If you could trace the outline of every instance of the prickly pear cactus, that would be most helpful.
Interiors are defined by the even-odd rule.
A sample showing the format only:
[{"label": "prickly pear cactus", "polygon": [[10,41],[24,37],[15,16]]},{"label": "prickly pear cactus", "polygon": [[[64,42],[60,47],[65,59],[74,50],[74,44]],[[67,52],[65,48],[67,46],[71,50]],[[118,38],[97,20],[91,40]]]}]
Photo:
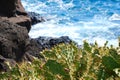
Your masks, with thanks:
[{"label": "prickly pear cactus", "polygon": [[80,48],[78,48],[76,44],[72,42],[73,43],[67,44],[60,44],[56,46],[49,50],[47,50],[47,49],[40,53],[43,57],[44,55],[44,59],[36,59],[35,57],[35,61],[31,62],[25,62],[21,64],[16,65],[16,67],[11,69],[12,70],[8,72],[4,72],[0,73],[0,79],[3,80],[120,80],[120,60],[119,47],[114,48],[113,46],[108,47],[107,44],[108,43],[107,41],[103,47],[98,46],[97,42],[94,43],[96,44],[90,44],[86,41],[84,41],[84,43],[82,47]]}]

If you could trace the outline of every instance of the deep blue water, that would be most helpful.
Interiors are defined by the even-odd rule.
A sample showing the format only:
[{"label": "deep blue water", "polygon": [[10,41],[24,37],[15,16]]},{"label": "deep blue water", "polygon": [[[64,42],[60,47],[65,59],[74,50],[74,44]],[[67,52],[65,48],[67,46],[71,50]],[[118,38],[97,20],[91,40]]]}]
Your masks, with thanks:
[{"label": "deep blue water", "polygon": [[55,37],[64,36],[68,36],[72,39],[81,44],[83,40],[89,40],[87,41],[94,43],[92,42],[97,41],[102,46],[105,41],[109,41],[109,44],[113,44],[113,45],[117,46],[117,40],[120,35],[120,0],[22,0],[22,2],[26,10],[26,11],[30,11],[35,12],[41,14],[47,21],[43,23],[39,23],[39,24],[33,26],[29,34],[32,38],[35,38],[41,36],[51,36]]}]

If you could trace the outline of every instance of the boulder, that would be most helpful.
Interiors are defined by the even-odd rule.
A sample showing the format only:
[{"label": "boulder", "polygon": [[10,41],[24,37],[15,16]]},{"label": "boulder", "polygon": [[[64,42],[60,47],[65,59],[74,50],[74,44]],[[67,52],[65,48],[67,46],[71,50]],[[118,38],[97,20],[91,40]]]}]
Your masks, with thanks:
[{"label": "boulder", "polygon": [[26,51],[26,48],[29,44],[29,38],[28,34],[27,29],[16,24],[10,23],[9,21],[1,20],[0,18],[0,55],[4,57],[4,58],[13,59],[16,61],[18,61],[22,60],[23,57]]}]

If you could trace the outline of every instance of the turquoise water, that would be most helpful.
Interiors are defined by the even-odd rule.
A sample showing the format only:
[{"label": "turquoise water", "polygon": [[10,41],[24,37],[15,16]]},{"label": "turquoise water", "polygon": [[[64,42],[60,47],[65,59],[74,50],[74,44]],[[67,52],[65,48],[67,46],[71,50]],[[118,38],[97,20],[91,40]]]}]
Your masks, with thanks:
[{"label": "turquoise water", "polygon": [[37,24],[33,26],[29,34],[31,38],[36,38],[40,36],[50,36],[55,37],[64,36],[68,36],[72,39],[81,44],[83,40],[87,40],[92,43],[96,41],[101,45],[104,45],[102,44],[106,42],[104,41],[109,41],[109,44],[113,44],[113,45],[117,46],[117,39],[120,35],[120,0],[22,0],[22,2],[26,10],[26,11],[30,11],[38,13],[46,19],[46,22]]}]

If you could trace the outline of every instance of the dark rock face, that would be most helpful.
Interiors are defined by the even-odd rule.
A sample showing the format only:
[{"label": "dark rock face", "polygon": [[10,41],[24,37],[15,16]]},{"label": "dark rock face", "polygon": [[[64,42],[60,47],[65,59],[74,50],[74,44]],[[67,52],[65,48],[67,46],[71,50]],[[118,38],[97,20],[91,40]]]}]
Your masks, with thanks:
[{"label": "dark rock face", "polygon": [[31,27],[31,20],[25,11],[21,3],[21,0],[0,0],[0,16],[1,18],[9,21],[19,25],[27,28],[28,32],[30,31]]},{"label": "dark rock face", "polygon": [[29,47],[28,45],[27,51],[29,54],[38,58],[42,58],[41,54],[40,56],[40,51],[42,51],[43,50],[41,45],[39,45],[38,41],[35,39],[31,39],[30,42]]},{"label": "dark rock face", "polygon": [[33,25],[40,22],[45,22],[45,18],[44,20],[42,16],[41,18],[41,15],[37,13],[33,12],[28,12],[28,14],[31,19],[31,21],[32,25]]},{"label": "dark rock face", "polygon": [[14,12],[15,14],[16,9],[15,5],[16,6],[15,4],[17,0],[0,0],[0,14],[8,16],[13,16]]},{"label": "dark rock face", "polygon": [[[5,71],[5,72],[10,70],[9,67],[9,66],[13,67],[17,64],[16,63],[13,59],[7,59],[0,55],[0,73],[1,71]],[[9,62],[10,63],[8,67],[8,64],[5,62]]]},{"label": "dark rock face", "polygon": [[27,13],[23,7],[22,2],[21,4],[21,0],[16,0],[16,14],[21,15],[27,15]]},{"label": "dark rock face", "polygon": [[28,33],[26,28],[19,26],[15,24],[11,23],[7,21],[0,20],[0,55],[6,58],[13,59],[17,61],[20,61],[23,57],[24,53],[25,55],[27,45],[29,44],[29,38]]},{"label": "dark rock face", "polygon": [[26,28],[28,32],[30,31],[31,27],[31,21],[29,17],[27,16],[19,15],[19,17],[12,17],[5,19],[8,20],[10,22],[14,23]]},{"label": "dark rock face", "polygon": [[40,51],[41,51],[45,49],[50,49],[56,45],[62,43],[63,43],[67,44],[72,42],[72,40],[67,36],[63,36],[58,38],[48,37],[40,37],[35,39],[31,39],[30,43],[31,43],[29,47],[29,52],[28,50],[29,54],[30,54],[36,57],[41,58],[43,57],[40,55]]},{"label": "dark rock face", "polygon": [[27,14],[24,9],[21,3],[21,0],[0,0],[0,14],[4,16],[10,17],[16,15],[14,14],[22,15],[20,14],[24,15],[22,14],[26,15],[27,15]]},{"label": "dark rock face", "polygon": [[31,20],[25,11],[21,3],[21,0],[0,0],[0,72],[3,71],[9,71],[9,66],[5,63],[7,62],[12,66],[14,66],[16,63],[16,61],[20,61],[24,59],[27,60],[32,60],[32,56],[27,53],[28,46],[30,41],[29,38],[28,33],[31,27]]},{"label": "dark rock face", "polygon": [[8,66],[3,62],[5,62],[5,58],[4,57],[0,55],[0,71],[5,70],[3,71],[8,71]]}]

